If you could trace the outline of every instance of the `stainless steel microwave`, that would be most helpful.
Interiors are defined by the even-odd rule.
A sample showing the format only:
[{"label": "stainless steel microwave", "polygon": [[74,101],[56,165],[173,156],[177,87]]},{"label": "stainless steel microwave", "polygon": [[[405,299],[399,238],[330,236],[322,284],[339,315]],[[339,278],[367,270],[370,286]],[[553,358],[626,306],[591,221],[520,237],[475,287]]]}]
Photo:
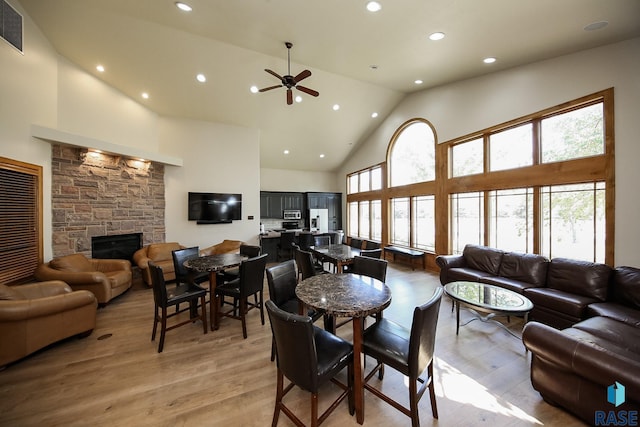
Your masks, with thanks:
[{"label": "stainless steel microwave", "polygon": [[301,211],[299,210],[284,210],[283,213],[283,219],[290,220],[294,220],[301,219]]}]

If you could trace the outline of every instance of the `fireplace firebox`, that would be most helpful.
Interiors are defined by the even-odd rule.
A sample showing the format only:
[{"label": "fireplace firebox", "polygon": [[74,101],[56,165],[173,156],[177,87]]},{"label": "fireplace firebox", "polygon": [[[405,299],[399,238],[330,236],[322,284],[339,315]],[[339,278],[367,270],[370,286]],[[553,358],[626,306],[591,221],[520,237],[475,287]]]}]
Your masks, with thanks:
[{"label": "fireplace firebox", "polygon": [[133,255],[137,250],[142,248],[142,241],[143,243],[142,233],[132,233],[128,234],[99,236],[93,236],[91,242],[92,258],[105,259],[124,259],[133,262]]}]

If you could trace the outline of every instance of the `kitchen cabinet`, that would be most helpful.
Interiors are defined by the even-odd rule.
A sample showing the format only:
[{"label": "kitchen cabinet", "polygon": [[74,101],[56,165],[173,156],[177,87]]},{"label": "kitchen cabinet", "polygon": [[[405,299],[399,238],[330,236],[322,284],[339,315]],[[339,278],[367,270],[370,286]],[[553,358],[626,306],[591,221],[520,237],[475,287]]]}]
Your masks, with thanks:
[{"label": "kitchen cabinet", "polygon": [[304,208],[304,203],[305,201],[303,193],[289,192],[276,192],[260,191],[260,218],[266,218],[283,219],[283,210],[300,210],[303,218],[305,217]]}]

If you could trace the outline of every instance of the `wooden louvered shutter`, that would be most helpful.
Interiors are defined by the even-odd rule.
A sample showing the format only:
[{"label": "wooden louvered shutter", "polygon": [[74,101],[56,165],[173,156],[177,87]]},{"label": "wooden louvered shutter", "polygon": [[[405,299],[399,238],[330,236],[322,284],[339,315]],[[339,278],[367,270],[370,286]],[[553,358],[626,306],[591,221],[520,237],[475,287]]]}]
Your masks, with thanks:
[{"label": "wooden louvered shutter", "polygon": [[41,236],[42,212],[41,204],[42,170],[40,166],[31,165],[0,157],[0,284],[13,284],[23,282],[31,279],[36,268],[42,261],[42,240]]}]

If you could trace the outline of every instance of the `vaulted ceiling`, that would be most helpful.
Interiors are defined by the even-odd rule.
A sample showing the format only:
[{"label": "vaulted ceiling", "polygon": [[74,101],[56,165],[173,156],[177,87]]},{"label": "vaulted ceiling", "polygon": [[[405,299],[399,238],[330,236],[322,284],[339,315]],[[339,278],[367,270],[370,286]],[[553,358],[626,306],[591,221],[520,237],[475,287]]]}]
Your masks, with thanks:
[{"label": "vaulted ceiling", "polygon": [[[161,115],[231,124],[261,129],[261,167],[321,171],[334,171],[358,144],[366,138],[408,93],[532,62],[640,36],[640,0],[379,0],[383,9],[374,13],[368,11],[364,0],[184,0],[194,9],[190,12],[179,10],[173,0],[18,0],[59,53],[83,69]],[[263,70],[268,68],[281,75],[287,74],[287,41],[291,42],[291,75],[308,68],[312,73],[302,84],[319,92],[317,99],[294,89],[301,101],[287,104],[285,87],[262,93],[251,93],[250,86],[262,88],[279,84],[277,79]],[[428,38],[434,31],[446,34],[439,42]],[[200,72],[207,78],[203,84],[195,79]],[[497,58],[491,65],[482,61],[487,57]],[[96,71],[96,65],[103,65],[104,72]]]}]

